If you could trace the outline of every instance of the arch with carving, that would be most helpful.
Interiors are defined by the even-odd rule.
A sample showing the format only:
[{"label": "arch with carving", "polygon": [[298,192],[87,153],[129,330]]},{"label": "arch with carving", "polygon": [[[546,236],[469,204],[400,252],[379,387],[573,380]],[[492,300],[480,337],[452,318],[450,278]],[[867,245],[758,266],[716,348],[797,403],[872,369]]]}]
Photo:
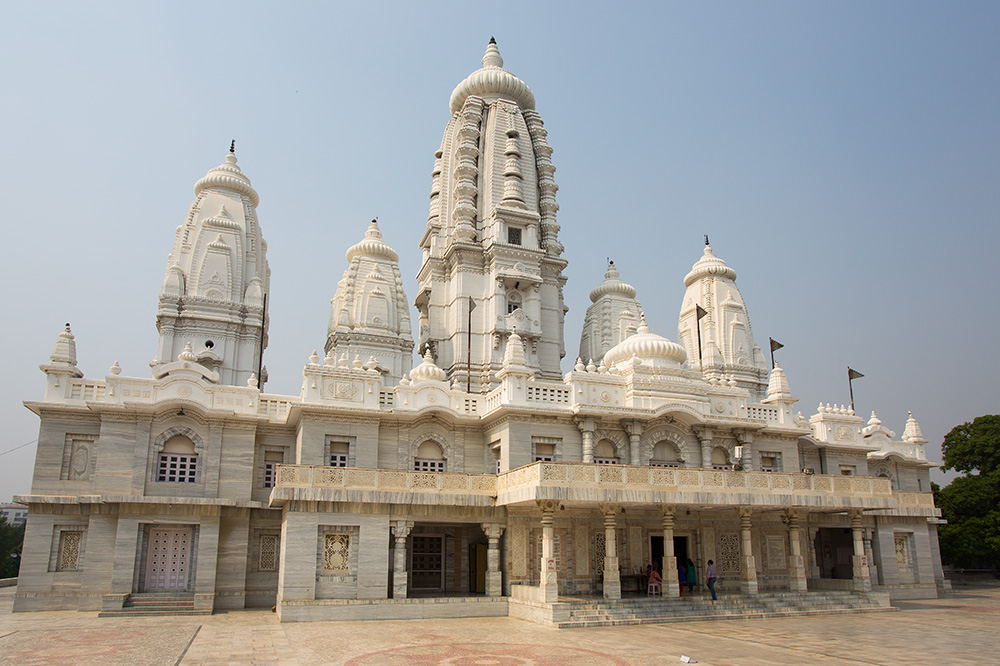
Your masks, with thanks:
[{"label": "arch with carving", "polygon": [[434,432],[422,432],[414,437],[411,441],[409,447],[409,455],[408,468],[412,468],[413,460],[417,458],[417,454],[421,444],[427,441],[432,441],[436,443],[440,446],[444,460],[450,462],[453,460],[452,455],[452,447],[448,440],[443,436]]},{"label": "arch with carving", "polygon": [[[147,473],[150,481],[156,481],[160,455],[167,441],[176,436],[186,437],[192,444],[199,461],[203,459],[205,448],[204,441],[197,432],[187,426],[173,426],[162,431],[153,441],[153,454],[150,458]],[[202,478],[201,469],[195,478],[200,483]]]},{"label": "arch with carving", "polygon": [[620,460],[625,461],[629,460],[628,442],[621,432],[604,429],[599,429],[594,432],[593,439],[595,447],[600,441],[605,440],[609,441],[614,445],[617,456]]},{"label": "arch with carving", "polygon": [[654,450],[657,444],[666,440],[678,451],[678,460],[681,462],[700,459],[700,444],[693,437],[671,426],[662,425],[643,433],[640,443],[641,458],[640,464],[648,464],[653,458]]}]

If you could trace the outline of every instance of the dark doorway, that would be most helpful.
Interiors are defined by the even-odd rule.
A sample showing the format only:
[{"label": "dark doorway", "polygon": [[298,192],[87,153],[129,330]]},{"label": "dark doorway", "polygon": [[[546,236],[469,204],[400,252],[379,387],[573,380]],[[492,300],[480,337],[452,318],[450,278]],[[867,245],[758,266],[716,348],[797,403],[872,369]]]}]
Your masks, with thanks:
[{"label": "dark doorway", "polygon": [[851,579],[853,575],[853,567],[851,557],[853,553],[853,535],[851,529],[841,528],[819,528],[816,535],[814,546],[821,578],[842,579]]}]

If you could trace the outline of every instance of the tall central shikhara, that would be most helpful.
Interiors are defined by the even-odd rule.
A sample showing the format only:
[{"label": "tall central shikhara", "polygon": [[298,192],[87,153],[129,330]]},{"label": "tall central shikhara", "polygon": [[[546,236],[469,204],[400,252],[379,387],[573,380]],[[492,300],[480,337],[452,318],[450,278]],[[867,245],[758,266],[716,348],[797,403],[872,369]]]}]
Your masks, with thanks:
[{"label": "tall central shikhara", "polygon": [[424,259],[417,277],[421,286],[414,303],[419,311],[419,351],[430,346],[438,366],[446,370],[451,380],[465,386],[468,380],[474,392],[487,390],[495,384],[509,336],[515,329],[524,342],[527,365],[542,377],[560,378],[560,359],[565,355],[563,287],[566,280],[562,273],[567,264],[558,235],[555,171],[544,127],[529,86],[505,69],[495,41],[491,40],[480,68],[456,87],[450,99],[451,116],[434,163],[427,228],[420,241]]}]

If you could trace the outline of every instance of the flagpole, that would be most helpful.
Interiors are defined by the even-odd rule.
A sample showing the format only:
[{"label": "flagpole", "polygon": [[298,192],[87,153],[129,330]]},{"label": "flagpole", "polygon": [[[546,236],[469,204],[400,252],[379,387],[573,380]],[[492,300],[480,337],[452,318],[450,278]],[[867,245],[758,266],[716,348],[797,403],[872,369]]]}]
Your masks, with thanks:
[{"label": "flagpole", "polygon": [[773,341],[772,339],[772,343],[770,346],[770,354],[771,358],[772,370],[773,370],[775,366],[774,355],[774,348]]},{"label": "flagpole", "polygon": [[702,349],[702,343],[700,323],[701,318],[696,316],[696,322],[698,343],[699,363],[699,370],[703,370]]},{"label": "flagpole", "polygon": [[851,411],[854,411],[854,407],[853,386],[853,378],[851,369],[848,365],[849,388],[850,396]]}]

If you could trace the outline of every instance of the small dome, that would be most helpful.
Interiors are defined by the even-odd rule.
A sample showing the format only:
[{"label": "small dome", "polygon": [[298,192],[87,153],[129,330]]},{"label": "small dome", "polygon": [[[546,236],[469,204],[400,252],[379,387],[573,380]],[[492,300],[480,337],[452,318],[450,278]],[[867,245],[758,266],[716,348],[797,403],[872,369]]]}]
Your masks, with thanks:
[{"label": "small dome", "polygon": [[689,286],[699,278],[713,276],[727,278],[735,281],[736,277],[736,272],[731,268],[721,259],[715,256],[710,245],[706,244],[704,250],[703,257],[698,260],[693,266],[691,271],[685,276],[684,281],[685,287]]},{"label": "small dome", "polygon": [[618,294],[628,298],[635,298],[636,294],[635,288],[628,284],[622,281],[613,261],[609,261],[608,268],[605,274],[605,279],[594,289],[590,293],[590,301],[595,302],[602,296],[608,294]]},{"label": "small dome", "polygon": [[445,371],[438,367],[435,363],[432,355],[428,346],[423,357],[423,362],[411,370],[410,375],[411,381],[429,380],[446,381],[447,377]]},{"label": "small dome", "polygon": [[201,179],[195,185],[195,194],[200,193],[203,189],[212,188],[227,189],[249,197],[255,208],[259,202],[259,196],[253,188],[249,179],[237,165],[237,159],[234,152],[230,151],[226,156],[224,163],[212,169]]},{"label": "small dome", "polygon": [[613,365],[618,362],[630,359],[634,356],[645,364],[654,367],[671,367],[678,368],[688,359],[684,348],[662,336],[652,333],[649,328],[643,314],[637,333],[627,338],[611,349],[604,355],[604,362],[609,366]]},{"label": "small dome", "polygon": [[384,257],[394,262],[398,260],[398,254],[390,247],[382,241],[382,235],[378,226],[377,221],[373,219],[365,233],[365,239],[356,244],[348,249],[346,256],[347,260],[349,261],[358,256]]},{"label": "small dome", "polygon": [[535,108],[534,96],[527,84],[508,71],[502,68],[503,62],[495,41],[491,39],[482,61],[483,67],[470,75],[455,88],[450,98],[450,110],[452,114],[458,113],[469,96],[474,94],[485,98],[498,97],[510,99],[516,102],[522,110],[530,110]]}]

